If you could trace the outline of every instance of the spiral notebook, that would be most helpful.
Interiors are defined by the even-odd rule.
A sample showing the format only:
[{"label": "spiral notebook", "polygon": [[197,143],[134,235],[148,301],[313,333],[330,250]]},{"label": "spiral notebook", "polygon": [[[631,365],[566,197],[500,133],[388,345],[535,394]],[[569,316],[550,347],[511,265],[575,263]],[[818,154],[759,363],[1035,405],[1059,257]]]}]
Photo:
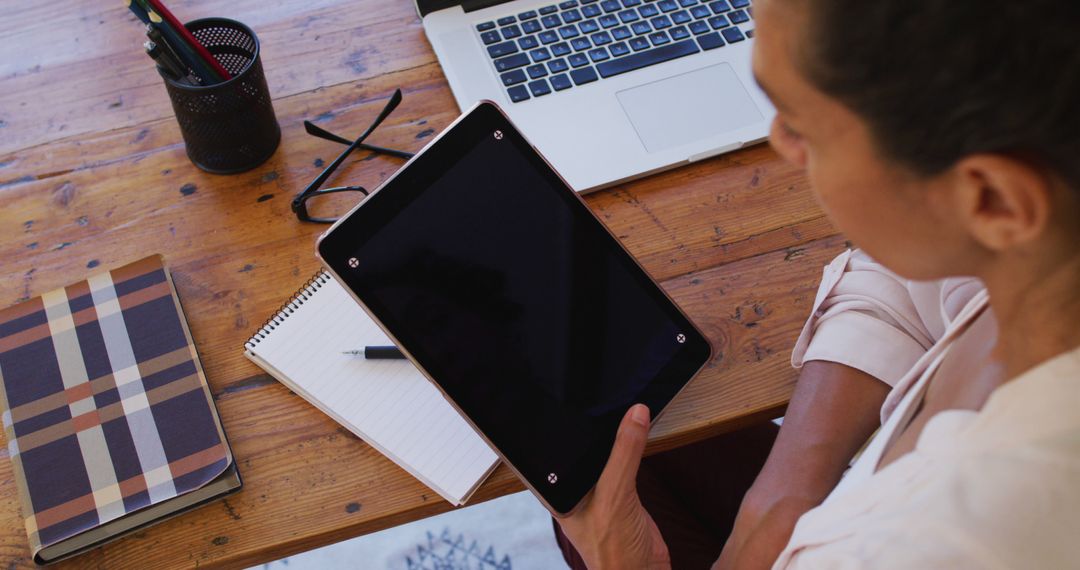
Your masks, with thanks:
[{"label": "spiral notebook", "polygon": [[340,353],[370,345],[392,345],[380,328],[329,273],[318,273],[245,344],[245,355],[303,398],[345,427],[455,505],[462,505],[498,463],[498,457],[444,398],[439,390],[408,360],[370,360]]}]

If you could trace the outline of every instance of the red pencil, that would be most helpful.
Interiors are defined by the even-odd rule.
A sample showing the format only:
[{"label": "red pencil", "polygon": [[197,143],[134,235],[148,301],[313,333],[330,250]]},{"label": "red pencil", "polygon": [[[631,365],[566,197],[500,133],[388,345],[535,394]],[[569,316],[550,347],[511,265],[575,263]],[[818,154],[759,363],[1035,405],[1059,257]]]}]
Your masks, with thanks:
[{"label": "red pencil", "polygon": [[222,76],[222,81],[227,80],[233,77],[218,61],[190,32],[159,0],[148,0],[151,7],[193,47],[200,57],[204,59],[218,74]]}]

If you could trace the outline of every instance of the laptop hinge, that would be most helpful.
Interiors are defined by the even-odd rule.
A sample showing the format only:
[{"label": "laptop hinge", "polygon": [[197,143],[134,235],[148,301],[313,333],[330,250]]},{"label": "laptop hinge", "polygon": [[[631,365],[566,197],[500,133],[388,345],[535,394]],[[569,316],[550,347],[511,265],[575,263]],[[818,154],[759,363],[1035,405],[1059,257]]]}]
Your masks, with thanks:
[{"label": "laptop hinge", "polygon": [[469,12],[512,1],[514,0],[416,0],[416,6],[417,12],[422,19],[430,13],[460,5],[465,12]]},{"label": "laptop hinge", "polygon": [[513,0],[464,0],[460,3],[466,13],[486,8],[511,1]]}]

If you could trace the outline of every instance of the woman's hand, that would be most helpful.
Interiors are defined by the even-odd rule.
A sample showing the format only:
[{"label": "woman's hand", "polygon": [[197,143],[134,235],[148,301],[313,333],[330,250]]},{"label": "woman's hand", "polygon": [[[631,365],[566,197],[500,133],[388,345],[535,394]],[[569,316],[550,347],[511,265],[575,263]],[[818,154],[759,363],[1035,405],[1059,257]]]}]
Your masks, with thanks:
[{"label": "woman's hand", "polygon": [[559,521],[563,531],[573,544],[591,570],[648,568],[653,569],[670,568],[669,552],[656,524],[640,502],[636,487],[636,477],[647,440],[650,413],[646,405],[638,404],[630,408],[620,424],[612,451],[596,486],[575,514]]}]

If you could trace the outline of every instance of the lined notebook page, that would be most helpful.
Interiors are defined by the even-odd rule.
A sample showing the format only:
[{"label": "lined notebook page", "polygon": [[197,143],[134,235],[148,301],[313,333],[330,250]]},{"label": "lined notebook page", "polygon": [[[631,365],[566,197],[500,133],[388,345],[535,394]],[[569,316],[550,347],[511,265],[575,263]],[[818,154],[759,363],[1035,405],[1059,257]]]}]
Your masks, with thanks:
[{"label": "lined notebook page", "polygon": [[449,404],[438,390],[407,360],[368,360],[362,357],[342,355],[342,351],[360,349],[367,345],[389,345],[393,344],[365,312],[332,277],[324,274],[322,287],[312,291],[308,299],[257,342],[248,343],[247,356],[314,405],[394,461],[455,505],[462,504],[496,464],[498,457]]}]

